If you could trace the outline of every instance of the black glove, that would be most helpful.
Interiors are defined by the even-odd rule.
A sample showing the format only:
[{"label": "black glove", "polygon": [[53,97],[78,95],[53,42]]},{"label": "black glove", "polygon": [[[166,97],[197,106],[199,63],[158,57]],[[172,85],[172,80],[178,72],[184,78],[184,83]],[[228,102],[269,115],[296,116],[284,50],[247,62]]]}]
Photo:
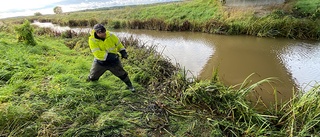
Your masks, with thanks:
[{"label": "black glove", "polygon": [[127,54],[126,50],[121,50],[120,53],[122,58],[127,59],[128,58],[128,54]]}]

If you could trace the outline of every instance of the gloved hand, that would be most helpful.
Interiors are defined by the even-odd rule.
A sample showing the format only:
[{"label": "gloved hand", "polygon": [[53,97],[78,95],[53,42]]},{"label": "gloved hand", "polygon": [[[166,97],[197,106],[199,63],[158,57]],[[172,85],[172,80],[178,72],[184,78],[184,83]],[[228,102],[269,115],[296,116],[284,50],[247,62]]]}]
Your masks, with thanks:
[{"label": "gloved hand", "polygon": [[127,59],[128,58],[128,54],[127,54],[126,50],[121,50],[120,53],[122,58]]}]

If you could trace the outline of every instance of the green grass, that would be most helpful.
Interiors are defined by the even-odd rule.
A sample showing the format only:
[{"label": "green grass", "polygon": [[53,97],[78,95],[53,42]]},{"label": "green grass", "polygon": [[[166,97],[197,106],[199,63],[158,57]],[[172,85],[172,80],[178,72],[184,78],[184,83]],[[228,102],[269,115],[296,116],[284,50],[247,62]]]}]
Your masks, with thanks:
[{"label": "green grass", "polygon": [[320,16],[320,1],[318,0],[297,0],[297,1],[294,6],[294,9],[302,15],[305,16],[309,16],[313,18],[319,18]]},{"label": "green grass", "polygon": [[[207,21],[211,19],[219,14],[218,9],[219,7],[216,1],[212,0],[197,0],[191,1],[178,2],[163,4],[154,4],[143,6],[135,6],[116,9],[99,10],[95,11],[94,10],[75,12],[63,14],[38,16],[28,17],[29,20],[34,20],[36,19],[42,21],[50,21],[62,25],[75,26],[70,24],[70,22],[84,22],[88,23],[77,23],[76,27],[77,26],[93,26],[96,22],[100,22],[104,23],[116,21],[118,20],[123,21],[140,20],[159,19],[169,23],[169,22],[178,21],[182,23],[183,21],[188,20],[193,22],[197,22],[202,23]],[[86,21],[89,19],[96,20],[92,23]],[[15,21],[19,22],[18,20],[12,19]]]},{"label": "green grass", "polygon": [[[188,0],[184,1],[161,4],[155,4],[135,6],[131,6],[112,9],[98,10],[92,10],[75,12],[53,15],[34,16],[26,17],[29,21],[37,20],[44,22],[52,22],[63,26],[80,27],[91,27],[97,23],[101,23],[105,24],[111,29],[125,28],[138,29],[146,29],[166,31],[192,31],[217,34],[238,35],[252,35],[260,37],[283,37],[293,39],[297,39],[320,40],[320,28],[318,24],[320,24],[319,15],[320,15],[319,2],[318,0],[314,0],[310,1],[306,0],[293,0],[288,2],[284,5],[271,7],[263,9],[257,9],[250,7],[244,10],[242,9],[222,6],[220,2],[215,0]],[[21,18],[4,19],[5,22],[16,23],[22,23]]]},{"label": "green grass", "polygon": [[319,136],[320,125],[319,121],[320,117],[319,107],[320,99],[319,93],[320,85],[315,85],[309,92],[294,91],[292,100],[261,111],[255,109],[256,102],[250,102],[245,98],[263,83],[274,82],[272,77],[253,83],[249,81],[250,76],[238,85],[226,86],[220,83],[218,77],[218,71],[214,72],[215,76],[210,80],[203,81],[195,79],[193,82],[186,76],[186,72],[174,66],[154,50],[154,46],[146,45],[131,37],[120,39],[126,47],[130,57],[126,60],[122,60],[124,66],[138,91],[136,94],[125,89],[125,84],[109,72],[102,76],[98,82],[85,82],[93,59],[87,44],[87,33],[79,36],[72,35],[68,39],[64,34],[60,34],[47,30],[50,34],[42,33],[42,29],[35,29],[34,35],[37,45],[33,46],[18,42],[11,25],[1,28],[0,53],[0,65],[4,67],[0,68],[0,136],[15,136],[19,137],[34,136],[160,136],[283,136]]},{"label": "green grass", "polygon": [[[150,120],[159,119],[149,106],[153,106],[157,96],[152,95],[144,89],[151,83],[159,81],[163,78],[170,77],[174,71],[169,70],[174,68],[152,49],[142,48],[137,45],[137,41],[130,39],[126,44],[130,56],[128,60],[123,60],[124,67],[129,73],[138,92],[134,94],[125,89],[125,84],[119,79],[108,72],[97,82],[86,82],[86,80],[93,58],[85,43],[77,42],[82,41],[87,42],[87,35],[68,39],[63,38],[63,35],[51,37],[55,35],[35,35],[37,46],[31,46],[19,43],[14,35],[14,31],[9,29],[8,32],[0,32],[2,38],[0,44],[1,62],[0,81],[0,135],[3,136],[106,136],[142,136],[158,134],[152,130],[166,123],[155,122],[149,124]],[[40,29],[36,29],[34,34],[39,34]],[[142,59],[137,61],[136,57]]]},{"label": "green grass", "polygon": [[291,136],[294,136],[299,135],[297,136],[314,135],[318,136],[320,135],[318,131],[319,131],[320,119],[320,111],[319,102],[320,104],[319,96],[320,86],[315,86],[315,87],[305,93],[300,93],[296,94],[292,100],[282,107],[290,109],[286,109],[284,114],[280,120],[279,119],[279,123],[285,123],[284,127],[285,126],[287,130],[287,134]]},{"label": "green grass", "polygon": [[195,1],[170,4],[155,6],[143,8],[141,8],[135,12],[134,12],[128,16],[126,16],[126,19],[131,19],[146,20],[154,18],[163,20],[167,22],[171,22],[175,20],[182,22],[186,20],[188,20],[194,22],[206,22],[206,21],[211,19],[216,16],[218,9],[217,3],[215,1],[209,0],[205,1],[201,0],[195,0]]},{"label": "green grass", "polygon": [[[83,135],[98,134],[99,132],[94,130],[100,130],[106,128],[114,128],[114,131],[109,131],[101,132],[106,135],[119,134],[121,130],[130,129],[128,122],[138,115],[140,112],[134,112],[127,114],[123,112],[128,109],[123,102],[133,102],[132,97],[137,97],[129,91],[124,89],[124,84],[109,72],[106,76],[103,76],[99,82],[88,83],[86,80],[92,61],[92,57],[70,49],[64,45],[64,40],[57,38],[52,38],[41,36],[36,37],[38,44],[37,46],[28,46],[17,42],[13,36],[1,32],[2,39],[0,44],[1,48],[1,67],[0,75],[1,81],[0,90],[1,114],[0,129],[0,134],[6,136],[37,136]],[[113,122],[118,123],[117,127],[113,127]],[[87,130],[77,132],[82,128]],[[140,89],[138,85],[136,89]]]}]

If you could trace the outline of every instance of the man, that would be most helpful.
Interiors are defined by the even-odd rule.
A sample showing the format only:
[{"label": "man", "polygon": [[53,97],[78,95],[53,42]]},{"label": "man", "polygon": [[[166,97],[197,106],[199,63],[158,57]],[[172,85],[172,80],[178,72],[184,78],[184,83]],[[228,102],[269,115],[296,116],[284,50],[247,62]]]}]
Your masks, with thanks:
[{"label": "man", "polygon": [[89,38],[89,44],[91,51],[94,55],[94,59],[91,70],[90,69],[90,74],[88,77],[88,81],[97,81],[104,72],[108,70],[112,72],[112,73],[123,81],[127,86],[127,88],[133,92],[135,92],[135,90],[129,78],[128,74],[123,68],[119,58],[119,54],[123,58],[127,59],[128,57],[127,53],[124,47],[118,38],[118,37],[108,31],[106,31],[105,27],[101,24],[96,24],[91,32],[91,36]]}]

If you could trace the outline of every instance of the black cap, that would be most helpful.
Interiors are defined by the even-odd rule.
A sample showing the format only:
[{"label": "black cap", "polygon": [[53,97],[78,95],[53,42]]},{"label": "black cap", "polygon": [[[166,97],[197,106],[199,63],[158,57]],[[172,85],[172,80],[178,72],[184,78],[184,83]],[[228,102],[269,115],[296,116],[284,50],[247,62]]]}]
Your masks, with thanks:
[{"label": "black cap", "polygon": [[105,27],[101,24],[98,24],[94,25],[93,29],[97,32],[105,32],[106,31]]}]

